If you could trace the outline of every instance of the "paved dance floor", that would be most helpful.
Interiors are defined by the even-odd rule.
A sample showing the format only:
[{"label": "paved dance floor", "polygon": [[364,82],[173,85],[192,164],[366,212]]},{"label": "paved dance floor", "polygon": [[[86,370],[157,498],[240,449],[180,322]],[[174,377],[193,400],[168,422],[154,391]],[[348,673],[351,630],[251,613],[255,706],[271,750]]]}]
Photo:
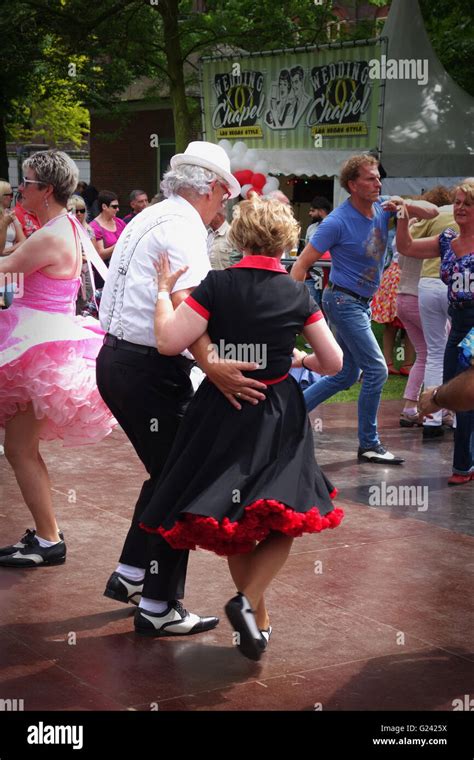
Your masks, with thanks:
[{"label": "paved dance floor", "polygon": [[[472,593],[474,484],[450,488],[445,481],[451,472],[452,432],[435,441],[423,444],[420,430],[398,428],[399,401],[383,402],[379,417],[382,442],[393,452],[407,456],[403,468],[357,463],[356,405],[333,404],[312,412],[316,457],[340,491],[337,501],[347,513],[341,528],[296,540],[287,563],[266,597],[273,627],[271,643],[260,664],[245,660],[232,645],[232,632],[222,608],[234,591],[225,560],[202,550],[191,554],[185,604],[190,611],[221,616],[219,627],[209,633],[182,639],[147,639],[133,633],[133,610],[102,596],[104,585],[116,562],[145,472],[120,429],[99,445],[66,450],[56,443],[42,447],[51,474],[55,508],[67,540],[68,556],[65,566],[27,570],[0,569],[0,699],[23,699],[25,710],[287,710],[294,711],[323,710],[453,710],[453,701],[472,693],[473,645]],[[0,457],[0,544],[17,540],[26,527],[33,527],[8,464]]]}]

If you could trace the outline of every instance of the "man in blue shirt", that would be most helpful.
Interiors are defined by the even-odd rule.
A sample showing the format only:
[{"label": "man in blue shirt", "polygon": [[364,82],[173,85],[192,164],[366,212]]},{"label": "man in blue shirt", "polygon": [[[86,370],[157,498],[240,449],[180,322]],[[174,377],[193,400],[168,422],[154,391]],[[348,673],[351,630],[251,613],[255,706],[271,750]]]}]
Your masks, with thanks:
[{"label": "man in blue shirt", "polygon": [[[381,185],[377,159],[368,154],[354,156],[347,160],[341,169],[340,184],[351,196],[325,218],[318,227],[292,269],[291,276],[297,280],[304,280],[308,269],[321,257],[326,250],[330,250],[332,259],[331,280],[323,295],[323,308],[344,353],[343,369],[333,377],[323,377],[305,391],[305,401],[309,411],[338,392],[349,388],[357,381],[362,370],[363,376],[358,405],[359,460],[385,464],[402,464],[404,460],[387,451],[381,443],[377,431],[377,414],[383,386],[387,378],[387,365],[371,328],[370,301],[379,285],[383,268],[389,221],[396,212],[401,199],[397,196],[380,198]],[[408,215],[420,218],[434,218],[438,213],[437,207],[425,201],[407,201]]]}]

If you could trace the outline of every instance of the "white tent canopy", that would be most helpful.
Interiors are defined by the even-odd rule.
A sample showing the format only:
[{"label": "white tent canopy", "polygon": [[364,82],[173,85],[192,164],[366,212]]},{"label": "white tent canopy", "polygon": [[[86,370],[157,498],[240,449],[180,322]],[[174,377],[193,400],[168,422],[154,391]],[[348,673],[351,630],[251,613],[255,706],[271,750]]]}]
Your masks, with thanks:
[{"label": "white tent canopy", "polygon": [[397,194],[407,196],[411,196],[420,194],[436,186],[441,185],[450,188],[457,186],[465,179],[466,175],[451,177],[410,177],[400,178],[396,177],[385,178],[382,182],[382,193],[385,195],[393,195]]},{"label": "white tent canopy", "polygon": [[383,136],[382,163],[389,177],[435,177],[442,178],[471,175],[474,171],[474,99],[459,87],[447,73],[434,52],[424,26],[418,0],[394,0],[382,34],[388,38],[388,58],[401,59],[417,59],[427,62],[428,75],[426,84],[418,84],[416,80],[387,80],[386,85]]}]

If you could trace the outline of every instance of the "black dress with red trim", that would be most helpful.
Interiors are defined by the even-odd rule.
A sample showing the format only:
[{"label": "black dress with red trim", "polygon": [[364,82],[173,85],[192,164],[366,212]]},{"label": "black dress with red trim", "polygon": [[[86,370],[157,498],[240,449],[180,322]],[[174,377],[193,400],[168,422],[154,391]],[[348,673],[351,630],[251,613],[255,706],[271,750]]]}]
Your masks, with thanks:
[{"label": "black dress with red trim", "polygon": [[141,518],[141,528],[161,534],[175,549],[205,548],[223,556],[248,552],[271,532],[276,531],[295,537],[335,527],[342,521],[343,513],[332,501],[337,492],[316,463],[312,433],[302,393],[296,381],[288,374],[296,335],[307,325],[323,317],[304,284],[293,281],[276,259],[264,256],[246,256],[237,265],[223,271],[212,271],[187,300],[187,304],[208,320],[208,332],[220,357],[260,361],[261,369],[244,373],[267,384],[266,399],[254,405],[242,401],[242,410],[236,410],[213,384],[205,379],[188,407],[154,493]]}]

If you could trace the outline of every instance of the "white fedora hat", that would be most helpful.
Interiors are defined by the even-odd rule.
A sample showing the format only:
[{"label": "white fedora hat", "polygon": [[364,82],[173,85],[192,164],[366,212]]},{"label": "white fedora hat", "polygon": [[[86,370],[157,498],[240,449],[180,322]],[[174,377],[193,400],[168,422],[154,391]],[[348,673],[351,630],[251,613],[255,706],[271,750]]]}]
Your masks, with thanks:
[{"label": "white fedora hat", "polygon": [[241,191],[241,187],[239,183],[230,171],[230,160],[223,148],[215,144],[204,141],[194,141],[189,143],[184,153],[174,155],[170,161],[171,168],[174,169],[180,165],[187,164],[195,165],[213,172],[223,179],[231,194],[231,198],[237,197]]}]

